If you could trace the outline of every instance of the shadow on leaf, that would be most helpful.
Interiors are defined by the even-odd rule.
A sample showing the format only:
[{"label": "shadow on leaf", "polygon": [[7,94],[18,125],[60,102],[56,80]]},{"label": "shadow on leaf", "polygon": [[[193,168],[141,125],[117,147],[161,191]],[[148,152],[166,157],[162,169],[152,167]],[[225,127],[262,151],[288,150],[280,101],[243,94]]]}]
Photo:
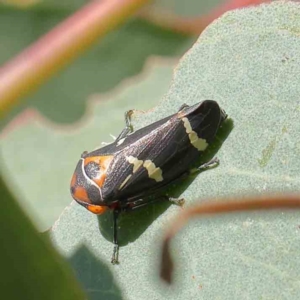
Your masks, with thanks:
[{"label": "shadow on leaf", "polygon": [[[152,222],[168,208],[172,204],[168,202],[163,200],[148,205],[140,209],[126,213],[119,214],[118,223],[118,238],[120,246],[124,246],[131,242],[135,240],[149,227]],[[110,211],[103,215],[99,215],[98,218],[99,228],[101,233],[107,240],[112,241],[113,237],[113,215],[112,211]]]},{"label": "shadow on leaf", "polygon": [[123,299],[121,291],[114,278],[112,273],[107,265],[94,256],[94,255],[87,247],[82,245],[72,256],[69,260],[75,272],[76,276],[88,295],[88,299],[91,300],[105,299],[108,300],[121,300]]}]

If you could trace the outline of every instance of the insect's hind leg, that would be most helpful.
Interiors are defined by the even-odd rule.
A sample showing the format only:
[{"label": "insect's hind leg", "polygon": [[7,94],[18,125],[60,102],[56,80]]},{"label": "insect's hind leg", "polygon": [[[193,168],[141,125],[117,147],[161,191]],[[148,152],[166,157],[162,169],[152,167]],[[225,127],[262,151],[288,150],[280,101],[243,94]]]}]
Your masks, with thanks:
[{"label": "insect's hind leg", "polygon": [[133,211],[135,210],[143,207],[156,202],[162,201],[164,200],[169,201],[173,204],[175,204],[182,207],[185,201],[183,198],[176,198],[170,197],[167,195],[159,195],[161,196],[157,196],[157,198],[152,199],[148,201],[146,201],[143,199],[139,199],[133,202],[131,206],[129,206],[122,208],[122,213],[123,211],[126,212]]},{"label": "insect's hind leg", "polygon": [[169,201],[173,204],[177,205],[181,207],[184,205],[185,201],[185,199],[183,198],[175,198],[167,196],[166,197],[168,201]]},{"label": "insect's hind leg", "polygon": [[125,123],[126,127],[125,127],[117,138],[116,137],[116,142],[117,142],[126,137],[128,134],[133,132],[133,127],[131,123],[131,115],[133,114],[133,110],[130,110],[125,112]]},{"label": "insect's hind leg", "polygon": [[220,161],[219,160],[217,157],[214,157],[214,158],[207,162],[196,168],[194,168],[190,170],[190,174],[192,174],[198,172],[202,170],[204,170],[216,167],[217,166],[218,166]]},{"label": "insect's hind leg", "polygon": [[179,110],[179,112],[185,108],[188,108],[190,106],[185,103],[183,103],[179,108],[178,112]]}]

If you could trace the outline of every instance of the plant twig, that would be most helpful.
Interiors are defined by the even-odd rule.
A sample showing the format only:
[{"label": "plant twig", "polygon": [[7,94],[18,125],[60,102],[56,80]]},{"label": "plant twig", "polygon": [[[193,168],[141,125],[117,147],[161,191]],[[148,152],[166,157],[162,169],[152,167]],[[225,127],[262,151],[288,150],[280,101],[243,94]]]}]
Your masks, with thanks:
[{"label": "plant twig", "polygon": [[90,46],[97,41],[98,38],[106,34],[118,25],[123,22],[149,0],[97,0],[90,2],[38,40],[10,61],[0,68],[0,118],[22,97],[35,89],[60,69],[78,56]]},{"label": "plant twig", "polygon": [[161,259],[161,266],[160,275],[163,280],[169,284],[172,284],[172,275],[174,267],[173,261],[170,252],[170,243],[172,239],[176,234],[191,218],[198,217],[202,217],[206,215],[213,215],[225,213],[260,210],[289,209],[300,209],[300,196],[283,195],[276,197],[271,197],[249,198],[245,200],[238,201],[234,199],[220,202],[210,202],[191,207],[181,211],[181,212],[170,225],[165,235],[163,243]]},{"label": "plant twig", "polygon": [[199,16],[193,17],[185,17],[177,15],[175,13],[165,9],[158,8],[154,5],[141,10],[139,14],[140,17],[156,25],[164,28],[170,30],[183,34],[188,35],[194,35],[198,36],[210,23],[223,14],[228,11],[249,6],[257,5],[266,2],[270,2],[270,0],[228,0],[223,3],[217,6],[209,12],[205,14],[201,14],[199,11]]}]

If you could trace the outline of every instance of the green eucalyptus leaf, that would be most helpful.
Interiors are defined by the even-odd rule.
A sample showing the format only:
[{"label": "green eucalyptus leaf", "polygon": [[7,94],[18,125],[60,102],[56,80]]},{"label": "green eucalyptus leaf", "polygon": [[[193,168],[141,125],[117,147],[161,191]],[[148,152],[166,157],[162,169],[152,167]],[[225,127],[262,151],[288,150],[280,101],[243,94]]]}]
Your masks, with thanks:
[{"label": "green eucalyptus leaf", "polygon": [[[136,119],[134,126],[138,128],[175,112],[183,102],[190,104],[206,99],[217,100],[235,124],[226,140],[218,135],[217,141],[223,140],[223,145],[218,148],[217,155],[221,162],[219,167],[201,173],[192,180],[182,194],[188,206],[212,198],[228,196],[259,195],[263,193],[299,192],[300,146],[299,100],[300,88],[298,81],[300,70],[300,7],[298,3],[277,1],[272,4],[230,12],[209,26],[189,52],[183,58],[176,69],[173,83],[163,102],[156,108]],[[120,251],[120,265],[114,267],[109,263],[113,246],[111,242],[111,214],[95,217],[74,202],[61,216],[52,231],[52,239],[62,253],[72,260],[78,247],[86,247],[92,256],[74,265],[76,272],[84,274],[84,266],[96,258],[105,262],[108,270],[113,273],[114,283],[121,287],[123,299],[213,299],[298,299],[300,293],[299,214],[284,211],[268,213],[245,213],[193,221],[175,238],[172,248],[177,267],[175,271],[175,286],[166,288],[158,279],[158,267],[161,241],[165,228],[180,208],[162,203],[151,205],[140,211],[123,215],[119,224],[123,241]],[[93,286],[94,278],[90,277],[84,281]],[[107,229],[103,229],[103,223],[107,224]],[[102,273],[103,278],[107,278],[106,273]]]},{"label": "green eucalyptus leaf", "polygon": [[0,234],[1,238],[0,255],[0,278],[1,299],[16,299],[33,300],[35,299],[54,300],[75,300],[86,299],[78,283],[75,279],[70,268],[59,254],[54,250],[47,237],[42,237],[36,230],[17,204],[14,198],[4,182],[0,177],[1,208],[0,213]]}]

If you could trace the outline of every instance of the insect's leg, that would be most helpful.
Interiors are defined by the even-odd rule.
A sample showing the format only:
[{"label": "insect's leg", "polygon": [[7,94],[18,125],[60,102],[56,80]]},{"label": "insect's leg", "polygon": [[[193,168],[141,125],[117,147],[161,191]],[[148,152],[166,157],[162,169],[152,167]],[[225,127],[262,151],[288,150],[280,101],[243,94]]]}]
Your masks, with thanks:
[{"label": "insect's leg", "polygon": [[166,195],[161,195],[156,198],[146,201],[143,199],[139,199],[134,201],[130,203],[132,205],[127,206],[122,208],[122,211],[127,212],[135,210],[143,207],[156,202],[165,200],[169,201],[174,204],[181,206],[184,204],[185,200],[181,198],[182,199],[177,198],[173,198]]},{"label": "insect's leg", "polygon": [[185,201],[185,199],[183,198],[175,198],[166,196],[171,203],[182,207],[184,205]]},{"label": "insect's leg", "polygon": [[130,111],[125,112],[125,123],[126,127],[124,128],[120,134],[116,139],[116,143],[117,142],[122,139],[126,137],[129,133],[133,132],[133,127],[131,123],[131,115],[133,114],[133,110],[128,110]]},{"label": "insect's leg", "polygon": [[129,203],[127,204],[130,204],[122,208],[122,212],[129,212],[143,207],[156,202],[163,200],[165,200],[165,196],[160,196],[158,197],[148,201],[146,201],[143,199],[139,199]]},{"label": "insect's leg", "polygon": [[117,224],[118,218],[120,211],[116,209],[113,212],[113,240],[114,246],[113,253],[111,261],[112,264],[117,264],[119,263],[118,259],[119,253],[118,234],[118,229]]},{"label": "insect's leg", "polygon": [[185,103],[184,103],[180,106],[179,111],[180,111],[184,109],[185,108],[189,107],[190,106]]},{"label": "insect's leg", "polygon": [[192,174],[199,171],[215,167],[219,164],[219,159],[216,157],[214,157],[214,158],[198,167],[190,170],[191,175]]}]

